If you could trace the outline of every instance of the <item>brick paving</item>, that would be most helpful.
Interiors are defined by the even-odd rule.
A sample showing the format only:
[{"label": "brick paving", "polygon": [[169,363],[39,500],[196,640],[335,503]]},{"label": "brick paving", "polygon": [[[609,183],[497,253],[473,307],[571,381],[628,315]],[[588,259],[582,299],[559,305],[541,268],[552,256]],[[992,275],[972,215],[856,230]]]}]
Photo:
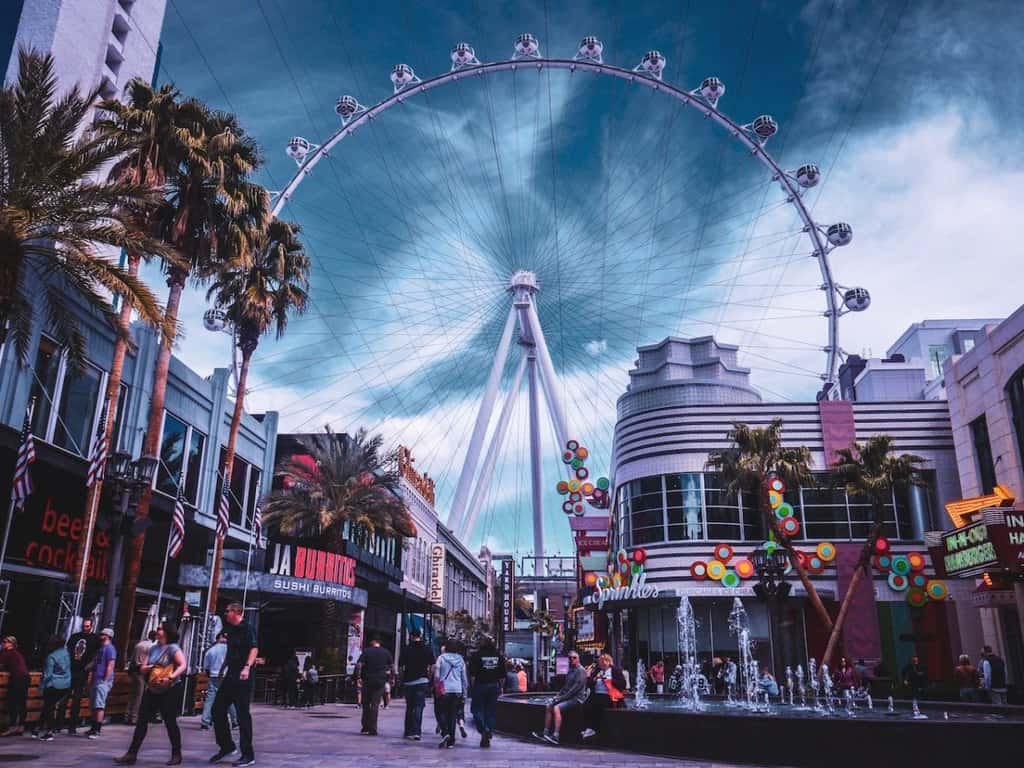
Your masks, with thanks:
[{"label": "brick paving", "polygon": [[[558,748],[498,735],[489,750],[478,749],[479,738],[470,724],[467,737],[453,750],[439,750],[434,732],[435,724],[429,704],[424,716],[424,738],[420,743],[401,739],[404,704],[399,700],[381,714],[378,737],[360,736],[359,709],[353,705],[326,705],[307,710],[284,710],[263,705],[254,706],[256,764],[262,768],[381,768],[406,764],[411,768],[439,768],[452,765],[477,766],[481,768],[550,768],[568,766],[575,768],[728,768],[727,764],[672,759],[611,752],[598,749]],[[19,762],[51,768],[109,768],[114,757],[122,754],[130,741],[131,727],[117,724],[104,726],[101,738],[95,741],[64,735],[51,742],[40,742],[24,736],[0,739],[0,764]],[[200,731],[198,716],[178,720],[182,729],[184,765],[203,766],[216,749],[212,731]],[[162,766],[170,755],[166,732],[161,725],[152,726],[139,756],[138,766]]]}]

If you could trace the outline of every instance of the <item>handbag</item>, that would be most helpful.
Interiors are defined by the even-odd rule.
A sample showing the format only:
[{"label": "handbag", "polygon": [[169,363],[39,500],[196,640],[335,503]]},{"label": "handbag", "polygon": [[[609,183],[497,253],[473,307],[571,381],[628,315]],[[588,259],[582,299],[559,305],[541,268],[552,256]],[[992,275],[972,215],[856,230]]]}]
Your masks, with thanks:
[{"label": "handbag", "polygon": [[625,698],[625,694],[614,685],[610,675],[604,682],[609,698],[614,703],[622,702]]},{"label": "handbag", "polygon": [[161,657],[159,661],[150,670],[147,682],[150,689],[158,693],[165,692],[178,681],[172,678],[172,674],[174,670],[173,663],[166,665],[170,649],[168,648]]}]

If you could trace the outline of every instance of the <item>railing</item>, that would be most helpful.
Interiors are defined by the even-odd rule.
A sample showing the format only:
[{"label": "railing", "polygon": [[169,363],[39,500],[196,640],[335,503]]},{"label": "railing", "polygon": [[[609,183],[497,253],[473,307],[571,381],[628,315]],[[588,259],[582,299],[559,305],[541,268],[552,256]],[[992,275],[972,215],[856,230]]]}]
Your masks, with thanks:
[{"label": "railing", "polygon": [[311,706],[338,703],[355,703],[357,698],[357,686],[354,676],[339,674],[321,675],[318,682],[314,684],[299,682],[290,692],[277,674],[257,675],[254,694],[255,700],[278,706]]}]

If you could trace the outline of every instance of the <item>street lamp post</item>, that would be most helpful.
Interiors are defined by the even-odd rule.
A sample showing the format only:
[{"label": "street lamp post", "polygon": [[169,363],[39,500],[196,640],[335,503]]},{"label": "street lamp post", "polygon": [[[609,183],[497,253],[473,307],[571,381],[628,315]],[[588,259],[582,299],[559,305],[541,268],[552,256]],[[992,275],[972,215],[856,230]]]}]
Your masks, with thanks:
[{"label": "street lamp post", "polygon": [[104,482],[114,491],[118,512],[113,518],[111,526],[111,564],[103,610],[102,627],[112,626],[115,614],[114,607],[117,590],[122,575],[124,540],[131,533],[134,523],[134,513],[144,488],[151,484],[159,462],[154,456],[143,456],[133,462],[129,453],[117,452],[109,458],[106,465]]},{"label": "street lamp post", "polygon": [[569,612],[572,602],[572,597],[568,592],[562,594],[563,618],[563,651],[567,652],[571,649],[573,639],[570,635],[570,625]]},{"label": "street lamp post", "polygon": [[785,667],[783,643],[784,636],[782,616],[782,602],[790,594],[791,586],[785,579],[785,572],[788,561],[788,557],[782,547],[769,550],[760,547],[753,551],[751,559],[760,582],[754,586],[754,593],[769,604],[771,620],[771,624],[775,629],[778,641],[772,643],[775,674],[778,679]]}]

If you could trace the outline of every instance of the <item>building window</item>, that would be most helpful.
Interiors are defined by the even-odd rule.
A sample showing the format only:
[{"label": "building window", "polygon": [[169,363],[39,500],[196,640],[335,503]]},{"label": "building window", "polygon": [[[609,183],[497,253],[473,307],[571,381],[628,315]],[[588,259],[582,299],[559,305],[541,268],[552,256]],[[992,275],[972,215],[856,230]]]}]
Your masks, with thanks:
[{"label": "building window", "polygon": [[195,507],[201,474],[203,448],[205,444],[205,436],[193,427],[165,411],[160,446],[160,464],[158,469],[155,489],[172,497],[176,496],[179,483],[182,485],[187,501]]},{"label": "building window", "polygon": [[707,535],[710,540],[739,540],[743,538],[742,531],[742,518],[739,498],[729,493],[722,486],[721,478],[717,475],[707,474],[704,478],[707,525]]},{"label": "building window", "polygon": [[665,537],[664,526],[664,495],[661,475],[633,481],[629,483],[629,510],[632,545],[636,546],[663,541]]},{"label": "building window", "polygon": [[115,412],[115,419],[112,434],[112,442],[113,450],[121,450],[125,449],[125,435],[123,434],[125,414],[126,412],[129,389],[126,384],[121,383],[118,396]]},{"label": "building window", "polygon": [[939,345],[929,345],[928,350],[929,362],[933,379],[941,377],[944,362],[950,355],[947,345],[941,344]]},{"label": "building window", "polygon": [[88,363],[80,372],[70,368],[60,347],[44,336],[40,341],[33,372],[34,376],[30,395],[36,402],[32,422],[32,434],[59,447],[82,456],[88,455],[97,424],[97,410],[105,374],[98,368]]},{"label": "building window", "polygon": [[1016,440],[1018,452],[1019,465],[1024,469],[1024,366],[1011,377],[1006,386],[1007,396],[1009,401],[1011,413],[1011,419]]},{"label": "building window", "polygon": [[673,541],[704,539],[703,522],[703,509],[700,473],[686,473],[679,475],[665,475],[668,530],[668,540]]},{"label": "building window", "polygon": [[996,477],[986,418],[984,415],[972,421],[969,425],[977,464],[979,485],[981,494],[988,494],[992,492],[996,484]]},{"label": "building window", "polygon": [[[241,458],[236,454],[233,461],[230,481],[231,485],[229,493],[229,519],[232,524],[247,528],[251,525],[252,515],[256,504],[260,499],[260,485],[262,474],[260,469]],[[222,446],[219,456],[215,498],[219,501],[223,478],[221,474],[226,458],[226,448]],[[216,508],[211,513],[216,515]]]}]

